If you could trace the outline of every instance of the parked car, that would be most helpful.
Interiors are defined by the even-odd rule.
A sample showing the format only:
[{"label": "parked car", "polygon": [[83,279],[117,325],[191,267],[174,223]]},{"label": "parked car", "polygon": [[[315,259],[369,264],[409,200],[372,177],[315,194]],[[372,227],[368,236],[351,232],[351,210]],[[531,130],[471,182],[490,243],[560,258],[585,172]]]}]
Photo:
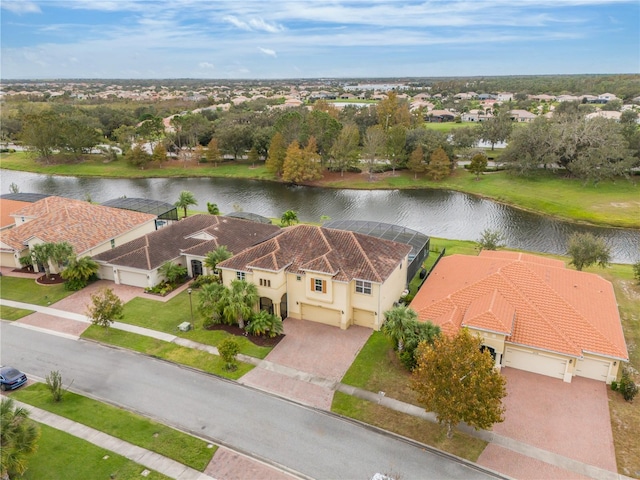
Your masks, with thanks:
[{"label": "parked car", "polygon": [[13,390],[21,386],[27,382],[27,378],[25,374],[14,368],[9,366],[2,366],[0,369],[0,389],[3,391],[9,390]]}]

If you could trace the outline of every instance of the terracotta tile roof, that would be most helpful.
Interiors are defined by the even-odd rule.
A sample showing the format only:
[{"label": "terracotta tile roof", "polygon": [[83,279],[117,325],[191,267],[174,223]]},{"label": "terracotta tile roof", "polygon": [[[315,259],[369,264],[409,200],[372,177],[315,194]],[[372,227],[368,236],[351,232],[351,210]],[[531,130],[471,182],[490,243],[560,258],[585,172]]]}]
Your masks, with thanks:
[{"label": "terracotta tile roof", "polygon": [[0,233],[0,241],[16,250],[23,250],[27,241],[35,236],[45,242],[68,242],[74,247],[74,251],[79,255],[107,241],[155,219],[154,215],[95,205],[87,202],[59,197],[47,197],[15,212],[13,216],[25,216],[33,219],[16,227]]},{"label": "terracotta tile roof", "polygon": [[412,248],[408,245],[390,241],[354,232],[304,225],[297,225],[283,230],[280,234],[221,263],[220,267],[243,271],[248,271],[255,268],[277,271],[284,269],[288,272],[301,274],[307,271],[323,273],[333,276],[337,281],[350,281],[354,279],[382,283],[409,253]]},{"label": "terracotta tile roof", "polygon": [[[623,359],[628,357],[614,292],[611,283],[594,274],[566,269],[563,262],[530,255],[511,252],[484,251],[478,256],[454,255],[442,258],[413,300],[411,306],[422,320],[430,320],[440,325],[445,333],[454,334],[462,325],[506,334],[509,342],[580,357],[585,351]],[[509,322],[515,313],[515,320]]]},{"label": "terracotta tile roof", "polygon": [[137,239],[95,256],[95,260],[114,265],[150,270],[154,269],[166,262],[174,259],[185,253],[198,256],[203,256],[220,246],[225,246],[234,254],[270,237],[281,230],[278,226],[265,224],[229,217],[209,215],[193,215]]},{"label": "terracotta tile roof", "polygon": [[15,218],[13,215],[14,212],[18,211],[31,204],[30,202],[19,201],[15,200],[5,199],[0,199],[0,228],[6,227],[10,225],[15,225]]}]

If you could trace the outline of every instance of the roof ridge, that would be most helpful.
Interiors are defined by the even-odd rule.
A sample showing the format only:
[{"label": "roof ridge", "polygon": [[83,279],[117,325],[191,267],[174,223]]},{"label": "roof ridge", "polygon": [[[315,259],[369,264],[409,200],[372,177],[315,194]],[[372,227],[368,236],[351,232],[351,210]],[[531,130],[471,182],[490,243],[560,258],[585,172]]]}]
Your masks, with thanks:
[{"label": "roof ridge", "polygon": [[151,269],[151,261],[149,253],[149,236],[147,233],[145,236],[145,243],[144,247],[145,257],[147,264],[148,269]]},{"label": "roof ridge", "polygon": [[[566,301],[564,297],[554,288],[549,284],[544,282],[540,282],[545,284],[549,290],[551,290],[557,298],[561,299],[568,309],[570,309],[575,315],[578,318],[588,325],[592,331],[591,334],[596,334],[600,339],[602,341],[608,345],[614,350],[619,350],[618,346],[611,342],[601,331],[601,330],[595,327],[588,318],[581,314],[570,302]],[[530,268],[526,267],[528,271],[529,271],[538,278],[541,278],[533,272]],[[550,268],[560,268],[556,267],[548,266]],[[603,280],[602,277],[596,276]],[[582,272],[585,273],[590,273],[588,272]]]},{"label": "roof ridge", "polygon": [[[502,270],[516,264],[527,270],[531,275],[535,277],[544,288],[549,286],[534,272],[521,260],[514,260],[499,268],[495,273],[512,286],[517,295],[527,303],[539,316],[545,324],[551,327],[567,344],[571,345],[574,349],[581,350],[580,348],[571,337],[567,337],[566,333],[555,326],[556,325],[549,321],[546,315],[543,314],[539,309],[529,298],[529,297],[522,294],[520,289]],[[554,290],[548,287],[548,290],[551,290],[556,298],[561,300],[563,304],[568,303]]]},{"label": "roof ridge", "polygon": [[348,233],[352,236],[355,242],[358,249],[361,253],[371,270],[374,274],[378,282],[382,282],[382,280],[377,270],[373,265],[370,260],[368,256],[357,239],[355,234],[357,233],[349,231]]}]

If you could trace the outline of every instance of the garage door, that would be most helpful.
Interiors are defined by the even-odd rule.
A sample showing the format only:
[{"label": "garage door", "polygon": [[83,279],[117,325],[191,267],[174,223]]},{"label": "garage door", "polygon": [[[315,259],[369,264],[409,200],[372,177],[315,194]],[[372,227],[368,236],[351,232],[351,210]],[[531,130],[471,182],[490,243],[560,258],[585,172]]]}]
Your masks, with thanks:
[{"label": "garage door", "polygon": [[505,366],[540,374],[555,378],[564,379],[564,375],[566,368],[567,361],[539,354],[535,354],[530,352],[506,347],[504,362]]},{"label": "garage door", "polygon": [[118,271],[119,276],[120,284],[135,286],[144,288],[147,287],[147,279],[146,274],[137,273],[125,271]]},{"label": "garage door", "polygon": [[606,382],[609,372],[610,362],[602,360],[590,359],[584,358],[586,359],[578,359],[576,366],[576,375],[592,379]]},{"label": "garage door", "polygon": [[302,304],[301,313],[302,319],[330,325],[339,327],[341,322],[341,312],[337,310],[321,307],[314,306],[306,304]]},{"label": "garage door", "polygon": [[374,312],[355,308],[353,308],[353,324],[369,328],[375,328],[375,317]]},{"label": "garage door", "polygon": [[100,279],[109,280],[113,281],[114,279],[113,271],[113,267],[109,266],[107,266],[102,265],[99,269],[98,276]]}]

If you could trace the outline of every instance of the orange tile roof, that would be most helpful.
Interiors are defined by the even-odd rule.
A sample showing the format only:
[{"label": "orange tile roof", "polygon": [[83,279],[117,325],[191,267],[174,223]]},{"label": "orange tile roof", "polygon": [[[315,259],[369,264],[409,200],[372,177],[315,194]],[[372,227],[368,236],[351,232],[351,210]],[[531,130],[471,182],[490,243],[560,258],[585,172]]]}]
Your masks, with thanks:
[{"label": "orange tile roof", "polygon": [[595,274],[566,269],[563,262],[533,255],[510,252],[483,251],[479,256],[454,255],[442,258],[410,304],[421,320],[429,320],[441,326],[445,333],[454,334],[462,326],[504,333],[508,342],[576,356],[591,352],[622,359],[629,359],[622,329],[614,291],[611,283]]},{"label": "orange tile roof", "polygon": [[381,283],[385,281],[402,260],[409,254],[411,246],[354,232],[306,225],[297,225],[284,229],[280,234],[221,263],[220,267],[243,271],[255,268],[276,271],[284,269],[288,272],[295,273],[316,272],[328,274],[340,281],[349,281],[356,279]]},{"label": "orange tile roof", "polygon": [[14,212],[18,211],[27,206],[31,204],[31,202],[27,202],[7,199],[0,199],[0,228],[6,227],[10,225],[15,225],[15,217],[13,216]]},{"label": "orange tile roof", "polygon": [[96,246],[155,219],[155,215],[96,205],[87,202],[59,197],[47,197],[15,212],[14,215],[29,217],[34,219],[11,229],[0,232],[0,241],[15,250],[20,251],[24,249],[27,241],[35,236],[45,242],[69,242],[74,248],[75,253],[79,255]]}]

